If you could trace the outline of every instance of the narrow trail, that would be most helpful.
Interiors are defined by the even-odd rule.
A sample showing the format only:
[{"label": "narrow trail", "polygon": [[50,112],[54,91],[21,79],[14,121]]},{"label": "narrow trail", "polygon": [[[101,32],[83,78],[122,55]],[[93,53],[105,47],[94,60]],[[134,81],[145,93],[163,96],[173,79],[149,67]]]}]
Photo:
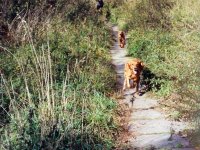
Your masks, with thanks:
[{"label": "narrow trail", "polygon": [[[156,149],[165,150],[194,150],[190,144],[188,139],[181,134],[184,129],[186,129],[187,125],[186,123],[179,122],[175,121],[171,121],[167,119],[167,115],[163,112],[161,110],[159,106],[158,100],[151,98],[147,93],[142,96],[135,97],[133,102],[131,102],[135,89],[128,89],[123,93],[123,97],[124,97],[122,101],[128,106],[131,112],[128,124],[128,131],[134,134],[128,139],[126,144],[129,145],[134,149],[139,150],[152,150]],[[112,26],[113,33],[116,39],[113,46],[110,51],[112,58],[112,62],[115,67],[118,79],[117,80],[119,88],[122,88],[123,82],[123,76],[124,64],[132,58],[126,56],[127,52],[125,48],[123,49],[118,46],[117,36],[118,30],[118,26]]]}]

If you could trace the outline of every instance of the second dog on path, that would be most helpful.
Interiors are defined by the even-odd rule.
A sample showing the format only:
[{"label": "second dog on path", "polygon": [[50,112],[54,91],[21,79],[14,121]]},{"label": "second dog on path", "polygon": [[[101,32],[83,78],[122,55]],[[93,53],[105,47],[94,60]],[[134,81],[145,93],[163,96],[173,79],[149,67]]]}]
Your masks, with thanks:
[{"label": "second dog on path", "polygon": [[125,33],[123,31],[119,31],[118,33],[118,37],[119,45],[121,48],[125,48],[124,47],[126,43],[125,42]]}]

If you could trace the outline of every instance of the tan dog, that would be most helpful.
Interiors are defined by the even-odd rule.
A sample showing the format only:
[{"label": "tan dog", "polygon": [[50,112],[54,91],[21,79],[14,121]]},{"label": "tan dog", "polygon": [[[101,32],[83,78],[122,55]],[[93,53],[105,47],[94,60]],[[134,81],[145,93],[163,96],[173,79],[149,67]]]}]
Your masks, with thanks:
[{"label": "tan dog", "polygon": [[118,34],[118,38],[120,47],[123,48],[124,48],[125,44],[125,33],[123,31],[119,31]]},{"label": "tan dog", "polygon": [[144,67],[144,65],[142,61],[136,58],[135,58],[131,60],[125,64],[124,73],[124,81],[123,90],[125,90],[127,86],[128,88],[132,87],[130,85],[130,80],[133,80],[133,87],[137,86],[136,87],[136,93],[140,92],[139,91],[139,85],[140,79],[140,75]]}]

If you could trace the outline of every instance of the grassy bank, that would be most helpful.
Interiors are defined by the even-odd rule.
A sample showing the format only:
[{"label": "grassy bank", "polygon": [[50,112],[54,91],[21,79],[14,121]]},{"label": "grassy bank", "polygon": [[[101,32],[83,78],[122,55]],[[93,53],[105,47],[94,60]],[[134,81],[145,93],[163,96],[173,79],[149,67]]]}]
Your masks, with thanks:
[{"label": "grassy bank", "polygon": [[[153,88],[154,93],[163,99],[163,104],[170,107],[170,110],[176,111],[176,119],[181,117],[190,118],[196,122],[198,127],[200,107],[199,104],[200,79],[199,78],[200,72],[199,68],[200,64],[199,59],[200,54],[199,43],[200,39],[199,32],[199,18],[200,13],[198,7],[199,1],[195,0],[191,1],[171,0],[164,1],[150,0],[137,0],[132,2],[128,1],[121,7],[114,10],[115,14],[112,16],[112,20],[118,22],[122,29],[128,31],[129,38],[128,41],[128,51],[130,56],[141,58],[154,76],[150,81],[150,83]],[[200,144],[200,141],[195,142]],[[198,128],[195,132],[199,130]]]},{"label": "grassy bank", "polygon": [[[114,143],[113,138],[116,131],[116,125],[114,121],[114,111],[116,108],[116,103],[111,99],[106,96],[113,92],[115,80],[115,76],[110,64],[109,47],[111,43],[110,30],[97,17],[92,3],[71,2],[65,3],[61,1],[50,7],[48,4],[41,5],[40,11],[49,6],[49,10],[56,9],[51,13],[47,12],[41,16],[36,5],[32,4],[29,10],[33,14],[39,14],[30,19],[26,13],[19,14],[18,19],[15,23],[16,30],[10,28],[9,33],[1,42],[0,69],[1,67],[0,98],[1,107],[0,110],[1,117],[0,128],[0,141],[1,149],[111,149]],[[23,10],[20,4],[15,6],[19,9]],[[16,10],[12,10],[13,12],[7,13],[8,17]],[[38,26],[35,25],[34,18],[37,22]],[[85,12],[81,14],[83,7]],[[40,21],[36,20],[41,17]]]}]

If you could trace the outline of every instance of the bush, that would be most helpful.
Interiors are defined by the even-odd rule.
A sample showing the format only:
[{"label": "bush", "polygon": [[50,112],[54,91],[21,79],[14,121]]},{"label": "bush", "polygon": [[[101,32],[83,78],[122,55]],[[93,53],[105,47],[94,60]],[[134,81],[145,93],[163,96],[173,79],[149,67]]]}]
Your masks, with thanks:
[{"label": "bush", "polygon": [[[110,64],[110,57],[107,50],[110,44],[110,30],[101,22],[96,23],[92,16],[86,18],[80,14],[79,9],[82,5],[75,8],[67,14],[63,13],[56,16],[52,15],[47,22],[38,21],[43,28],[36,26],[37,30],[34,30],[27,19],[23,17],[18,25],[21,25],[19,34],[25,36],[25,42],[13,42],[7,48],[5,43],[0,56],[1,80],[1,95],[0,102],[2,106],[0,112],[3,116],[1,120],[0,140],[2,140],[1,149],[97,149],[111,149],[113,143],[113,136],[116,129],[116,125],[114,121],[114,111],[116,106],[115,102],[106,96],[106,95],[113,91],[115,76]],[[87,15],[94,11],[89,2],[88,6]],[[78,18],[69,18],[71,12],[75,13]],[[62,6],[57,4],[56,8]],[[17,30],[10,30],[16,33]],[[38,18],[42,17],[39,14]],[[75,3],[79,4],[80,1]]]}]

